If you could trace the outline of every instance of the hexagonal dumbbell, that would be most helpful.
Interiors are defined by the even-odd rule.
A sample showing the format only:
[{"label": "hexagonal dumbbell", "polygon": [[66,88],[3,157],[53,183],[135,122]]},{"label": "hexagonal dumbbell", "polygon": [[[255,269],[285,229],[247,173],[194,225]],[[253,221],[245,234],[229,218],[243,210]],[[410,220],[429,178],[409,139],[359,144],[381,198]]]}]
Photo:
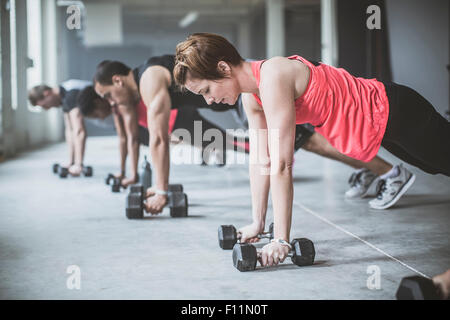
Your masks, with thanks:
[{"label": "hexagonal dumbbell", "polygon": [[[170,209],[170,217],[186,217],[188,214],[188,204],[187,195],[183,193],[183,189],[182,185],[169,185],[168,196],[168,201],[167,205]],[[142,219],[144,216],[144,187],[140,184],[135,184],[130,186],[130,192],[126,200],[126,214],[127,218],[132,219]]]},{"label": "hexagonal dumbbell", "polygon": [[[240,234],[238,236],[236,228],[232,225],[221,225],[218,229],[218,235],[219,245],[222,249],[227,250],[231,250],[240,238]],[[257,237],[261,239],[265,238],[269,239],[273,239],[273,223],[271,223],[269,227],[269,231],[261,233]]]},{"label": "hexagonal dumbbell", "polygon": [[403,278],[396,293],[397,300],[438,300],[442,299],[439,289],[432,280],[424,277],[418,276],[411,276]]},{"label": "hexagonal dumbbell", "polygon": [[[255,270],[258,258],[260,257],[260,252],[251,244],[242,244],[236,243],[233,248],[232,259],[233,257],[233,266],[242,272]],[[314,264],[315,252],[314,243],[310,240],[305,238],[293,239],[291,243],[292,249],[288,255],[293,263],[298,266],[306,266]]]}]

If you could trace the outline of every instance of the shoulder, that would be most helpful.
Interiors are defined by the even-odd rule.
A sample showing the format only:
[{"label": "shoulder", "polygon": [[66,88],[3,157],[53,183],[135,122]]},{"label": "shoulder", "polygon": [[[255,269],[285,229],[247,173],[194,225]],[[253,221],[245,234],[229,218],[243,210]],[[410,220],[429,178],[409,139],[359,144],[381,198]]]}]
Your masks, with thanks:
[{"label": "shoulder", "polygon": [[154,66],[149,66],[144,72],[142,75],[140,82],[141,82],[141,86],[144,85],[146,86],[150,85],[153,87],[158,87],[162,86],[169,87],[171,83],[171,75],[170,71],[166,68],[162,66],[158,65],[152,65]]},{"label": "shoulder", "polygon": [[71,108],[68,112],[68,113],[71,117],[72,118],[83,118],[83,116],[79,107],[75,107]]},{"label": "shoulder", "polygon": [[285,78],[293,77],[298,74],[306,71],[307,67],[303,63],[299,63],[299,61],[294,59],[290,59],[285,57],[274,57],[267,60],[262,64],[261,69],[261,78],[264,76],[281,77]]}]

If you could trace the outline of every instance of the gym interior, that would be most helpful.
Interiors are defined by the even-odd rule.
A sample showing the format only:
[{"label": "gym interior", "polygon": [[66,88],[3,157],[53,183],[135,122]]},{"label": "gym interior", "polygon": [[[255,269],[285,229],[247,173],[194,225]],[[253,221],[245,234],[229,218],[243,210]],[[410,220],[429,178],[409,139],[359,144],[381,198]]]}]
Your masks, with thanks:
[{"label": "gym interior", "polygon": [[[367,204],[371,197],[349,198],[345,196],[354,168],[304,148],[295,153],[292,174],[294,189],[290,235],[292,239],[308,238],[314,245],[313,263],[299,267],[288,258],[278,265],[240,272],[233,260],[234,251],[219,247],[222,225],[233,225],[238,229],[252,222],[252,195],[250,190],[248,154],[227,150],[226,164],[202,163],[202,149],[186,144],[174,143],[170,146],[170,184],[180,184],[187,217],[172,218],[172,207],[164,208],[161,214],[131,219],[128,213],[130,187],[115,192],[104,182],[108,175],[119,171],[119,145],[112,115],[103,120],[83,119],[87,135],[83,165],[90,167],[90,175],[85,170],[79,177],[61,175],[59,169],[68,159],[63,110],[55,107],[47,111],[30,103],[28,96],[29,89],[42,83],[54,88],[68,79],[92,81],[97,65],[104,60],[118,60],[133,68],[139,66],[150,57],[175,53],[176,45],[195,32],[215,33],[226,37],[246,59],[262,60],[277,56],[297,55],[346,70],[356,77],[396,82],[415,89],[432,104],[438,113],[448,120],[450,100],[450,3],[445,0],[111,0],[1,0],[0,181],[0,300],[65,299],[276,300],[395,300],[403,278],[413,276],[429,279],[450,269],[450,179],[442,174],[429,174],[401,160],[381,146],[378,155],[392,164],[401,164],[415,175],[415,182],[394,206],[384,210],[373,209]],[[218,112],[204,108],[198,110],[202,117],[224,129],[240,129],[243,136],[249,133],[232,111]],[[140,145],[139,173],[142,178],[144,156],[151,160],[148,146]],[[266,229],[274,220],[270,197],[267,208]],[[262,240],[254,245],[261,249],[268,241]]]}]

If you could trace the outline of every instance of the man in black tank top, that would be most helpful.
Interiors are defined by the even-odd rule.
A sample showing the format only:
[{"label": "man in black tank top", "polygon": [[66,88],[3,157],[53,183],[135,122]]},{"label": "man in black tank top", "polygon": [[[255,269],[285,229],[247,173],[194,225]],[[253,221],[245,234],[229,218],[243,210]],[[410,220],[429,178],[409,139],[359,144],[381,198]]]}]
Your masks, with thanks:
[{"label": "man in black tank top", "polygon": [[[121,185],[126,186],[131,180],[134,182],[136,178],[126,178],[125,169],[126,169],[127,143],[127,136],[125,132],[125,126],[123,117],[117,107],[113,107],[104,99],[97,94],[92,86],[88,86],[79,93],[77,102],[83,116],[87,118],[104,119],[112,114],[120,145],[124,142],[120,149],[121,162],[120,171],[115,177],[126,183]],[[172,128],[171,137],[175,143],[180,141],[177,135],[177,129],[183,129],[188,131],[193,138],[195,132],[194,123],[201,120],[201,137],[208,129],[214,129],[227,139],[227,147],[234,150],[248,153],[248,139],[244,137],[244,148],[234,138],[227,134],[225,130],[204,118],[195,107],[187,106],[179,109]],[[138,127],[138,136],[139,144],[149,146],[149,132],[147,128],[140,125]],[[210,151],[209,145],[211,141],[205,140],[197,142],[191,139],[191,144],[204,150],[206,159],[208,156],[207,151]],[[225,150],[219,150],[219,154],[225,152]]]},{"label": "man in black tank top", "polygon": [[[147,117],[146,121],[149,134],[149,144],[155,175],[155,195],[149,198],[146,203],[146,210],[152,214],[160,213],[167,202],[167,196],[169,172],[169,137],[168,133],[170,113],[171,109],[176,108],[182,109],[187,107],[202,108],[209,108],[216,111],[223,111],[235,108],[235,105],[217,104],[208,105],[203,98],[189,92],[182,92],[178,90],[173,79],[172,73],[174,65],[174,56],[167,55],[151,58],[142,65],[133,70],[119,61],[103,61],[98,65],[94,78],[94,87],[97,94],[107,100],[122,116],[127,138],[126,146],[131,162],[131,177],[122,181],[124,185],[134,183],[137,179],[137,170],[139,143],[139,131],[138,122],[142,124],[143,118]],[[145,112],[139,112],[139,105],[141,99],[146,108]]]},{"label": "man in black tank top", "polygon": [[28,98],[32,106],[41,106],[45,111],[55,107],[57,108],[61,107],[64,114],[65,136],[69,151],[69,161],[61,166],[68,168],[70,174],[74,176],[79,176],[83,169],[83,164],[87,135],[84,123],[84,119],[77,104],[77,97],[81,90],[87,86],[91,85],[91,82],[83,80],[71,79],[61,83],[59,86],[53,88],[43,84],[35,86],[28,91]]}]

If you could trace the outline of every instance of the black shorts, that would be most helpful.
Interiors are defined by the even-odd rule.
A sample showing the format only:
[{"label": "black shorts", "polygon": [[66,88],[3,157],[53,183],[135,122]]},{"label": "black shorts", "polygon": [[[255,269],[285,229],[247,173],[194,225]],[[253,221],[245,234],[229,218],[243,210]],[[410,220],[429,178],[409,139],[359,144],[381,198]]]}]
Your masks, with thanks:
[{"label": "black shorts", "polygon": [[148,129],[139,125],[139,131],[138,133],[139,143],[143,145],[148,146],[149,144],[149,133]]},{"label": "black shorts", "polygon": [[304,124],[297,124],[296,126],[295,139],[294,150],[296,151],[301,148],[304,144],[314,133],[314,126],[308,123]]}]

